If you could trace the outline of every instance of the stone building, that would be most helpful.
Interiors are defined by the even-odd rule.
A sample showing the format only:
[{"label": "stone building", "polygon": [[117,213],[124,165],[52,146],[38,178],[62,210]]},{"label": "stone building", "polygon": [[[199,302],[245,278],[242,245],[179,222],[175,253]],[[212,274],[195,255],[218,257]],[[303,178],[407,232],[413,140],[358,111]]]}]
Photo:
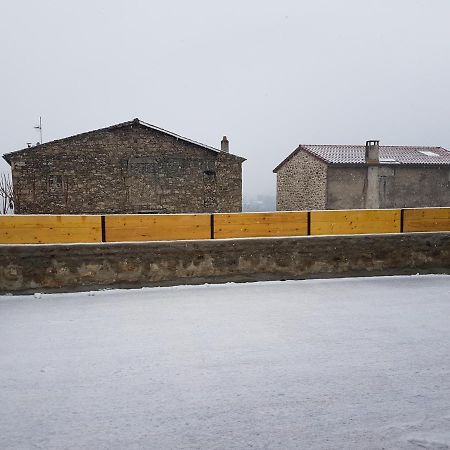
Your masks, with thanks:
[{"label": "stone building", "polygon": [[240,212],[242,203],[242,165],[244,158],[230,154],[226,137],[222,141],[221,150],[207,146],[143,122],[137,119],[127,122],[38,145],[4,155],[4,159],[11,165],[16,202],[15,212],[20,214],[151,213]]},{"label": "stone building", "polygon": [[277,176],[277,210],[334,209],[389,208],[414,207],[450,206],[450,152],[440,147],[379,146],[379,141],[367,141],[366,146],[342,145],[301,145],[274,169]]}]

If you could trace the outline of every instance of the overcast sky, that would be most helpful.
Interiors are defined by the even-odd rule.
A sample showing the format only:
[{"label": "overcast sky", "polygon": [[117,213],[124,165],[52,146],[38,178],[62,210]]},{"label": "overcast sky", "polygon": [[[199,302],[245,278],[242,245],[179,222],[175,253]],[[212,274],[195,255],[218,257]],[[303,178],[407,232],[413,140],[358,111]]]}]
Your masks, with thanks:
[{"label": "overcast sky", "polygon": [[128,120],[135,117],[217,148],[224,133],[229,137],[231,152],[248,158],[244,170],[244,193],[274,193],[276,180],[271,170],[299,144],[362,144],[368,139],[380,139],[382,144],[450,146],[450,0],[280,0],[274,1],[252,0],[116,1],[112,0],[40,1],[2,0],[0,4],[1,86],[0,111],[0,154],[20,149],[40,138],[33,128],[42,114],[44,123],[44,142]]}]

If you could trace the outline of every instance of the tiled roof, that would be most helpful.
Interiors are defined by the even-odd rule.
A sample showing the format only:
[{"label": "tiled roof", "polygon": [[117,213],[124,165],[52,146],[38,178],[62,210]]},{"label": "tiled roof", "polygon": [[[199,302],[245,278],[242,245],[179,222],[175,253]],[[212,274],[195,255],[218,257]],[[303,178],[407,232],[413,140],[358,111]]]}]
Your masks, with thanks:
[{"label": "tiled roof", "polygon": [[[380,164],[425,165],[450,165],[450,152],[442,147],[399,146],[379,146]],[[273,172],[277,172],[280,167],[302,150],[306,151],[329,164],[360,165],[365,165],[365,145],[301,145],[275,168]]]}]

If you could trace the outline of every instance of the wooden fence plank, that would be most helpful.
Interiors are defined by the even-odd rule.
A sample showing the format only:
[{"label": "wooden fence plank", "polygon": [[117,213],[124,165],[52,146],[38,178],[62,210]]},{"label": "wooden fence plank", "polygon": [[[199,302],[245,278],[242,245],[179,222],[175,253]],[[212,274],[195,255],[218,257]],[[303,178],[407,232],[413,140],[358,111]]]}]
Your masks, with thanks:
[{"label": "wooden fence plank", "polygon": [[303,236],[308,234],[307,212],[302,211],[300,212],[285,212],[263,213],[248,213],[214,214],[214,238],[218,239],[223,238],[261,237],[282,236]]},{"label": "wooden fence plank", "polygon": [[101,242],[101,221],[100,216],[75,216],[29,215],[25,216],[17,215],[0,217],[0,243],[7,244],[60,243],[95,242]]},{"label": "wooden fence plank", "polygon": [[401,214],[400,210],[326,210],[322,211],[311,211],[311,235],[359,234],[382,233],[393,233],[400,232],[400,220]]},{"label": "wooden fence plank", "polygon": [[403,228],[404,232],[446,231],[450,231],[450,208],[416,208],[414,209],[404,209]]},{"label": "wooden fence plank", "polygon": [[[37,215],[21,216],[0,216],[0,243],[8,244],[19,243],[53,243],[102,242],[101,216],[65,216]],[[105,215],[105,226],[106,242],[129,241],[197,239],[209,239],[211,235],[211,214],[132,215]],[[289,212],[214,214],[214,238],[264,237],[277,236],[302,236],[308,234],[308,213],[304,211]],[[385,233],[400,232],[400,210],[344,210],[326,211],[311,211],[310,231],[312,235],[340,234]],[[404,208],[403,223],[403,232],[426,231],[450,231],[450,208]]]},{"label": "wooden fence plank", "polygon": [[133,241],[183,240],[204,239],[208,239],[211,237],[210,222],[211,214],[170,214],[158,215],[130,214],[128,215],[111,215],[105,216],[105,241],[110,242]]}]

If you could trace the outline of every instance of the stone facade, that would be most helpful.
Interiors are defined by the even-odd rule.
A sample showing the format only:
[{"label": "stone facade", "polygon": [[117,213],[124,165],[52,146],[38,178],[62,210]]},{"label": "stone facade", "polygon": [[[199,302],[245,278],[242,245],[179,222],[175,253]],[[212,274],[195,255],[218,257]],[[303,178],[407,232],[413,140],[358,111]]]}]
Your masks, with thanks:
[{"label": "stone facade", "polygon": [[363,194],[366,187],[365,185],[367,168],[363,167],[336,167],[328,166],[327,189],[327,197],[325,209],[360,209],[365,208],[365,198]]},{"label": "stone facade", "polygon": [[79,214],[102,213],[191,213],[214,212],[240,212],[242,203],[242,162],[246,159],[213,149],[136,120],[59,140],[5,155],[5,159],[11,164],[16,203],[16,214]]},{"label": "stone facade", "polygon": [[322,236],[214,240],[145,242],[104,244],[54,245],[0,245],[0,293],[87,290],[95,288],[115,287],[134,288],[145,286],[261,281],[271,280],[430,273],[450,273],[450,232],[418,233],[371,235]]},{"label": "stone facade", "polygon": [[[442,164],[411,164],[391,163],[383,161],[372,164],[357,163],[353,164],[330,163],[300,147],[274,170],[277,175],[277,210],[345,209],[421,207],[450,207],[450,157],[441,151],[441,155],[444,160]],[[336,153],[330,156],[324,152],[325,156],[336,159]],[[342,152],[347,150],[344,145]],[[411,152],[415,150],[406,149]]]},{"label": "stone facade", "polygon": [[[430,207],[450,207],[450,167],[442,166],[425,167],[411,166],[413,167],[380,165],[378,174],[379,208]],[[329,166],[327,182],[327,204],[326,209],[354,209],[365,208],[365,203],[367,176],[367,167],[337,167]]]},{"label": "stone facade", "polygon": [[380,179],[379,183],[380,195],[380,208],[421,207],[450,207],[450,166],[420,167],[389,166],[390,167],[380,167]]},{"label": "stone facade", "polygon": [[300,151],[295,157],[287,161],[277,173],[277,210],[298,210],[325,209],[326,205],[327,165],[318,159],[304,151]]}]

